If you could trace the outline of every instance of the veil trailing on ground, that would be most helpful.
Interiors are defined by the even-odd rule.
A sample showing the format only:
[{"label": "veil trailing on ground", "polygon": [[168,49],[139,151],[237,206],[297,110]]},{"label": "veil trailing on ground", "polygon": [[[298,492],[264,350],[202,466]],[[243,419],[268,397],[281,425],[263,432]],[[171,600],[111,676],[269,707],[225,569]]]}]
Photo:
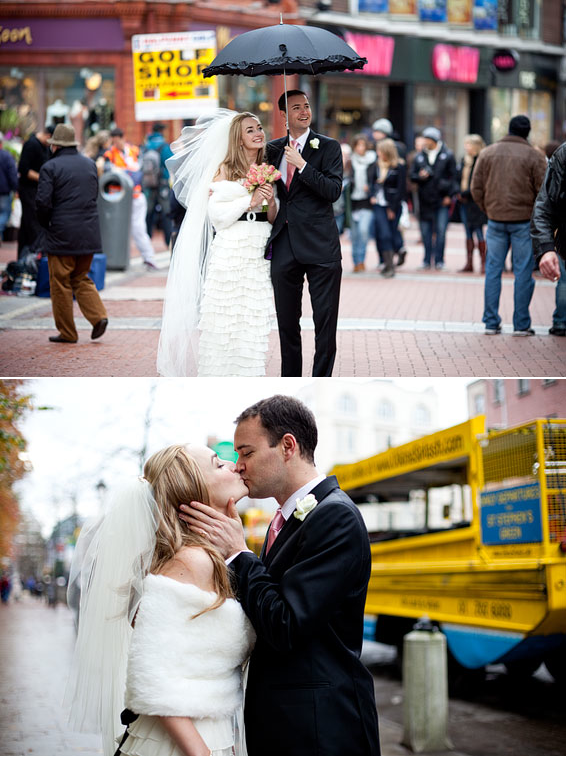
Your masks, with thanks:
[{"label": "veil trailing on ground", "polygon": [[207,211],[210,185],[221,163],[227,155],[229,130],[236,112],[220,108],[215,114],[200,117],[194,126],[185,127],[179,139],[172,144],[173,156],[165,162],[172,177],[172,186],[177,199],[187,210],[173,252],[167,282],[157,361],[157,372],[163,376],[184,376],[197,375],[199,306],[208,260],[208,251],[214,235]]},{"label": "veil trailing on ground", "polygon": [[77,542],[69,579],[68,599],[71,606],[79,604],[78,633],[72,669],[65,696],[65,703],[71,709],[70,722],[74,730],[103,733],[103,754],[114,754],[116,750],[115,740],[125,730],[119,720],[124,705],[127,658],[133,620],[142,595],[142,581],[149,571],[155,547],[158,516],[151,485],[143,478],[135,480],[118,493],[110,510],[101,518],[83,527]]}]

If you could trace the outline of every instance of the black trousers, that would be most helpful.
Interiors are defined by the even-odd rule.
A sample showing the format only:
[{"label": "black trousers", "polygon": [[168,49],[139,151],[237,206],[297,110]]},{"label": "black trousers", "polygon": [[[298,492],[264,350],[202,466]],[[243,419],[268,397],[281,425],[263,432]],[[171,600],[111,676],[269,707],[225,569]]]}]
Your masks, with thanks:
[{"label": "black trousers", "polygon": [[293,255],[287,231],[283,229],[273,244],[273,255],[271,265],[271,274],[277,315],[282,362],[281,375],[285,377],[302,377],[302,348],[300,322],[304,281],[306,275],[312,307],[315,332],[315,351],[312,376],[317,377],[331,377],[336,355],[336,336],[342,268],[340,260],[327,263],[312,264],[300,263]]},{"label": "black trousers", "polygon": [[24,247],[29,247],[32,252],[35,252],[35,244],[43,232],[43,230],[37,218],[35,203],[37,191],[37,186],[19,185],[19,195],[22,207],[22,213],[20,227],[18,233],[18,258],[21,257]]}]

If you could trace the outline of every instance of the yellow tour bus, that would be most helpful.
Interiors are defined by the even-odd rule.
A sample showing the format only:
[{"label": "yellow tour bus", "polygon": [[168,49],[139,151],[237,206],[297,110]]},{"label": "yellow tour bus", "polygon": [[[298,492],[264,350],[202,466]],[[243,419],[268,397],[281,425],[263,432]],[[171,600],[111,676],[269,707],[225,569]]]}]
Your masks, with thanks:
[{"label": "yellow tour bus", "polygon": [[403,636],[413,628],[416,620],[426,616],[445,633],[451,659],[468,669],[478,669],[493,663],[503,663],[512,674],[531,674],[543,661],[556,680],[566,680],[566,420],[538,419],[512,428],[486,431],[483,415],[458,425],[426,436],[352,464],[336,465],[330,472],[360,508],[370,534],[373,564],[365,612],[375,620],[375,640],[401,647]]}]

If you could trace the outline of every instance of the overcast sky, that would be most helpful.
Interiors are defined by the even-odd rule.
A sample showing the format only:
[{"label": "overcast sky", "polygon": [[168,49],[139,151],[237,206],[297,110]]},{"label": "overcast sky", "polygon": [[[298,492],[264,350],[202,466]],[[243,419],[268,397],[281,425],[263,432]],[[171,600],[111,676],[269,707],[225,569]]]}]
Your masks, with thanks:
[{"label": "overcast sky", "polygon": [[[24,391],[31,394],[35,405],[53,408],[27,414],[20,427],[28,443],[28,454],[34,470],[19,485],[22,507],[38,518],[45,536],[49,534],[57,521],[71,514],[71,500],[75,496],[79,513],[85,516],[92,515],[99,507],[99,491],[95,485],[102,480],[109,489],[122,477],[138,474],[139,455],[146,440],[148,456],[168,444],[189,441],[205,444],[209,436],[232,440],[234,428],[233,422],[240,411],[257,400],[275,393],[291,394],[313,379],[215,379],[75,378],[59,379],[27,380]],[[471,379],[394,379],[395,383],[415,390],[433,386],[437,391],[441,406],[440,424],[447,427],[467,419],[466,387]],[[151,406],[151,426],[146,438],[144,432],[144,421]],[[369,381],[348,379],[348,384]]]}]

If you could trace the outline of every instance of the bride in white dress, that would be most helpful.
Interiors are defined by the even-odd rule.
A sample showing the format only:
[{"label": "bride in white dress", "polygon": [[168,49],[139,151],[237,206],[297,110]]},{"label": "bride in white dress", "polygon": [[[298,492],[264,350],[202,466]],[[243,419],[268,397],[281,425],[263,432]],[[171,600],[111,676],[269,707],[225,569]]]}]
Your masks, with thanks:
[{"label": "bride in white dress", "polygon": [[242,730],[242,667],[255,641],[254,631],[234,596],[224,559],[206,539],[194,533],[178,516],[178,503],[200,500],[225,513],[230,499],[237,500],[248,493],[232,463],[220,460],[211,449],[194,445],[173,445],[153,455],[145,464],[144,474],[118,496],[109,512],[97,523],[81,532],[69,583],[80,583],[81,594],[78,636],[73,669],[66,696],[71,708],[71,722],[76,729],[102,733],[104,755],[220,755],[245,754]]},{"label": "bride in white dress", "polygon": [[273,184],[265,184],[251,193],[243,185],[250,165],[264,163],[265,135],[259,119],[253,114],[221,110],[213,116],[200,119],[195,127],[185,127],[179,140],[172,145],[174,156],[167,161],[177,199],[187,210],[174,250],[168,278],[157,361],[158,373],[164,376],[264,376],[269,339],[274,313],[269,261],[265,257],[265,247],[277,209]]}]

